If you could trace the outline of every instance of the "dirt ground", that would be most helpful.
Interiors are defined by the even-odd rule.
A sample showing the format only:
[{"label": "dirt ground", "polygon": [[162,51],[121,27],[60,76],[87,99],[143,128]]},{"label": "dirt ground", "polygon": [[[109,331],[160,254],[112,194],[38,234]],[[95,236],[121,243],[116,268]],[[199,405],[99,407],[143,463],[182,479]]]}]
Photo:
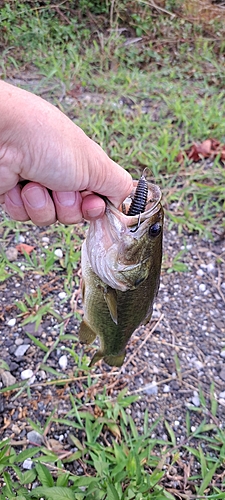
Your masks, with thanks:
[{"label": "dirt ground", "polygon": [[[206,416],[209,422],[215,421],[218,425],[224,425],[225,397],[225,294],[225,240],[213,236],[212,240],[206,240],[184,232],[179,236],[176,228],[170,231],[166,219],[164,235],[164,257],[160,289],[155,305],[151,323],[135,332],[129,344],[124,366],[120,369],[111,369],[103,364],[93,368],[94,385],[84,388],[81,370],[77,370],[74,378],[74,357],[67,355],[67,366],[64,370],[59,367],[59,360],[62,355],[62,342],[51,353],[46,363],[51,368],[63,372],[68,380],[67,384],[57,385],[48,383],[53,376],[40,367],[44,354],[26,335],[26,330],[51,348],[56,340],[59,330],[53,317],[47,317],[35,332],[33,323],[23,326],[18,320],[14,323],[18,311],[14,305],[15,301],[23,299],[25,293],[29,293],[38,286],[54,304],[54,308],[61,314],[71,311],[71,303],[65,296],[63,300],[59,295],[63,290],[63,275],[54,271],[44,276],[27,271],[23,280],[15,275],[0,285],[1,336],[0,341],[1,357],[8,365],[13,379],[6,379],[2,375],[2,387],[21,380],[21,373],[28,369],[33,371],[35,378],[30,387],[30,398],[24,392],[14,400],[15,392],[9,392],[0,396],[0,415],[1,437],[10,437],[17,447],[23,447],[26,442],[27,434],[31,429],[27,419],[30,418],[42,425],[55,407],[55,418],[65,416],[70,408],[70,391],[82,401],[87,397],[92,398],[97,394],[105,390],[110,397],[116,396],[121,389],[127,387],[127,394],[137,394],[141,397],[129,409],[139,429],[142,428],[145,408],[149,410],[149,423],[154,422],[157,418],[166,419],[175,431],[178,444],[186,437],[186,426],[185,421],[187,410],[190,406],[191,424],[192,431],[202,420],[204,412],[201,403],[201,390],[207,402]],[[38,228],[28,225],[24,233],[24,243],[34,244],[39,254],[45,241],[45,228]],[[56,423],[49,428],[48,439],[54,439],[69,447],[68,432],[63,426]],[[186,265],[187,270],[183,272],[168,272],[173,266],[180,249],[184,251],[179,260]],[[66,334],[77,335],[79,321],[74,317],[69,320],[65,330]],[[210,393],[213,382],[214,396],[219,404],[216,417],[210,414]],[[15,234],[10,232],[2,244],[5,251],[9,247],[15,245]],[[167,437],[162,421],[153,432],[166,441]],[[91,357],[93,353],[93,347],[83,348],[77,343],[76,349],[78,356],[85,351]],[[25,345],[24,353],[18,356],[18,347]],[[24,257],[20,255],[16,259],[23,265]],[[65,345],[69,347],[73,341],[67,340]]]}]

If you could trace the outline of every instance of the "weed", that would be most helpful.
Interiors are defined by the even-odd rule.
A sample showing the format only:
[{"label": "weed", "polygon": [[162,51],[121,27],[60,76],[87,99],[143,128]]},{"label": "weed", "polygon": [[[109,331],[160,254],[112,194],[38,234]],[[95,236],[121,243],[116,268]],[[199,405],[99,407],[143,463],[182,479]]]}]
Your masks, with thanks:
[{"label": "weed", "polygon": [[[188,476],[186,488],[195,481],[195,495],[203,495],[208,491],[207,497],[222,499],[216,486],[214,487],[212,481],[220,469],[224,456],[225,438],[224,433],[213,424],[207,424],[204,419],[195,431],[191,431],[190,412],[187,413],[187,437],[182,445],[177,444],[175,434],[171,426],[165,421],[165,428],[169,438],[167,442],[151,437],[158,423],[156,422],[150,427],[148,423],[149,415],[145,411],[143,432],[139,433],[131,416],[123,411],[131,405],[132,398],[122,392],[115,403],[99,398],[97,405],[100,415],[96,417],[92,412],[83,409],[83,404],[71,394],[72,409],[64,419],[55,419],[54,411],[50,414],[43,427],[29,420],[30,427],[43,437],[43,445],[35,448],[31,447],[17,454],[9,441],[2,441],[0,445],[0,467],[4,484],[1,493],[1,499],[17,497],[50,499],[54,498],[74,498],[74,495],[81,500],[92,497],[101,500],[108,498],[118,498],[124,500],[133,498],[144,499],[175,499],[172,490],[167,491],[163,486],[171,467],[176,467],[180,462],[180,453],[193,455],[199,464],[199,473],[194,476]],[[55,453],[48,442],[48,432],[54,422],[70,429],[71,452],[60,449]],[[73,463],[76,468],[76,462],[80,463],[84,469],[88,465],[89,475],[79,475],[65,470],[66,465]],[[33,467],[29,471],[21,472],[19,465],[29,458]],[[12,481],[10,471],[14,471],[18,481]],[[207,410],[207,404],[202,395],[203,411]],[[194,447],[190,444],[195,441],[202,444]],[[28,484],[36,482],[35,487],[31,490]],[[108,443],[103,444],[102,439]],[[160,455],[157,449],[161,449]],[[210,434],[211,429],[215,432]],[[96,402],[92,404],[96,407]]]}]

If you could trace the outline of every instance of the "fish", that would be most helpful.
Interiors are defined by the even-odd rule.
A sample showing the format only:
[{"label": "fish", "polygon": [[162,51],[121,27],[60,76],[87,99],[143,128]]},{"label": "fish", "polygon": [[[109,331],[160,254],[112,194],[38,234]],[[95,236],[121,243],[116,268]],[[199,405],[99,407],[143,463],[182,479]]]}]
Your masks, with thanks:
[{"label": "fish", "polygon": [[[164,216],[161,201],[161,192],[158,186],[147,182],[147,197],[146,193],[146,186],[139,181],[133,180],[133,191],[118,209],[105,197],[106,207],[103,217],[91,222],[88,231],[86,238],[82,246],[81,259],[82,285],[82,297],[84,314],[79,331],[79,341],[84,344],[91,344],[98,336],[100,340],[100,348],[94,355],[91,361],[90,366],[102,359],[110,366],[122,366],[126,353],[126,346],[133,332],[142,324],[146,324],[151,318],[154,301],[159,289],[162,255],[163,220]],[[135,215],[128,215],[131,205],[136,206]],[[142,189],[143,191],[143,200],[139,203]]]}]

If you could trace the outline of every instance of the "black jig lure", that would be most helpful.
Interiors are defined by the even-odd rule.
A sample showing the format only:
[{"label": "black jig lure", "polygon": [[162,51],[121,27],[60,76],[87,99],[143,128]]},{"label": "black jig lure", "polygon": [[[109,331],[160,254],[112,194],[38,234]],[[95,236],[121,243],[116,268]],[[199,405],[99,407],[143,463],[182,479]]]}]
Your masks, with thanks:
[{"label": "black jig lure", "polygon": [[134,216],[144,212],[146,206],[148,193],[148,184],[144,175],[143,173],[141,177],[138,182],[135,194],[128,211],[127,215],[130,216]]}]

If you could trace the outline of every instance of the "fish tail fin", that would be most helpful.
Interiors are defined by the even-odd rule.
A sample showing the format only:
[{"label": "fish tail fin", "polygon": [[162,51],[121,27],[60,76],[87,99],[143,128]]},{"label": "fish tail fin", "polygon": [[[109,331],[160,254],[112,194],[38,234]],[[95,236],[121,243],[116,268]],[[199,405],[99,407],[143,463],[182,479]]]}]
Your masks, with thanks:
[{"label": "fish tail fin", "polygon": [[110,366],[114,366],[118,367],[122,366],[123,362],[124,362],[125,356],[126,355],[125,350],[123,353],[116,355],[110,355],[104,356],[104,361]]},{"label": "fish tail fin", "polygon": [[91,367],[96,363],[101,360],[104,356],[104,353],[100,350],[98,351],[97,351],[91,360],[90,365],[89,363],[89,367]]},{"label": "fish tail fin", "polygon": [[90,344],[95,340],[96,336],[95,332],[91,329],[84,319],[81,323],[79,333],[79,338],[80,342],[86,344]]},{"label": "fish tail fin", "polygon": [[104,355],[104,352],[100,350],[96,352],[91,361],[89,365],[91,367],[96,363],[102,359],[110,366],[114,366],[118,367],[122,366],[123,363],[125,358],[125,350],[123,353],[116,355]]}]

